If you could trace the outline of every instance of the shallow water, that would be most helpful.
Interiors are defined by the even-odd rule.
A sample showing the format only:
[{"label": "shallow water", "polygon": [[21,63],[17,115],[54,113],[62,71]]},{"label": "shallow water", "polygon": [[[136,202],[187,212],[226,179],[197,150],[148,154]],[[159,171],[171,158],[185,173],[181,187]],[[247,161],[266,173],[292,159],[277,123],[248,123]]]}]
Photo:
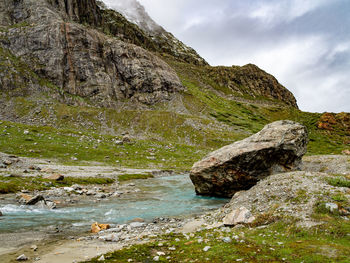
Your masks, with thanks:
[{"label": "shallow water", "polygon": [[151,220],[158,217],[164,217],[188,215],[198,213],[209,209],[218,208],[229,201],[226,199],[202,197],[196,196],[192,183],[187,175],[178,175],[174,176],[164,177],[135,181],[136,187],[143,190],[139,193],[128,194],[122,197],[96,203],[86,202],[75,206],[53,210],[39,209],[28,206],[20,206],[16,204],[0,204],[0,209],[4,215],[0,221],[0,232],[7,232],[33,230],[38,230],[52,226],[73,226],[77,228],[85,228],[89,227],[91,223],[96,222],[122,224],[134,218],[139,217],[147,220]]}]

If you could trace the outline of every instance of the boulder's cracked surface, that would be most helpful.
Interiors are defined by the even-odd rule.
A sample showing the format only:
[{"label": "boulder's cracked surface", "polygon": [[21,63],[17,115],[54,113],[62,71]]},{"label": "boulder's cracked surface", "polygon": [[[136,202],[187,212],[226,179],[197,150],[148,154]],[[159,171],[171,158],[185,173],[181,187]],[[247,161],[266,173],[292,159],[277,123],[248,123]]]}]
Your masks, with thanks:
[{"label": "boulder's cracked surface", "polygon": [[196,193],[201,195],[231,197],[238,191],[248,189],[255,185],[259,180],[273,174],[300,169],[301,159],[306,152],[306,148],[308,140],[307,128],[300,124],[290,121],[277,121],[266,126],[258,133],[241,141],[236,142],[211,153],[202,160],[194,164],[191,171],[190,177],[195,187]]}]

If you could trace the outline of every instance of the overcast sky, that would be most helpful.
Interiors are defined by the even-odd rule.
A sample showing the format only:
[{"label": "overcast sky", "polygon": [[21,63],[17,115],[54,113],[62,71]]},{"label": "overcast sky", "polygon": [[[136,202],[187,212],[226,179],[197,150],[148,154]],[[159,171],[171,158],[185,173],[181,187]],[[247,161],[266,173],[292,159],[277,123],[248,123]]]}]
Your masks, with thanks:
[{"label": "overcast sky", "polygon": [[[155,21],[169,31],[186,44],[192,47],[212,65],[244,65],[251,62],[273,75],[296,96],[299,106],[302,110],[315,112],[334,111],[332,112],[350,111],[350,0],[345,0],[138,0]],[[113,3],[121,0],[105,0]]]}]

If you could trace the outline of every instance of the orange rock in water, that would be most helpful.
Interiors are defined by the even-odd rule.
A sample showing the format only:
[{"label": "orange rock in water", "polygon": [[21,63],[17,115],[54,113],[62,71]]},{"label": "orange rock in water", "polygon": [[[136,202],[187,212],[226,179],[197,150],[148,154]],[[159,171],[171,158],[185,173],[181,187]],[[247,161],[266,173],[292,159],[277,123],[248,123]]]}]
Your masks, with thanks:
[{"label": "orange rock in water", "polygon": [[110,225],[108,224],[100,224],[96,222],[92,224],[91,227],[91,232],[93,233],[97,233],[103,230],[109,229],[110,227]]},{"label": "orange rock in water", "polygon": [[20,194],[20,198],[26,201],[26,202],[32,199],[34,197],[26,194]]}]

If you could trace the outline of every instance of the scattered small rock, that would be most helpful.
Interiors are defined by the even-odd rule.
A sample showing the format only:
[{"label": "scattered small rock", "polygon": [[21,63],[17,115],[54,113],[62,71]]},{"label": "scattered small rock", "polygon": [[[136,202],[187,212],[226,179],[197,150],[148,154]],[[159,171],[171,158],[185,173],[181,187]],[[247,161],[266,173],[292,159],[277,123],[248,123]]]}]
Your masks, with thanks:
[{"label": "scattered small rock", "polygon": [[326,203],[325,206],[325,208],[329,210],[329,211],[333,213],[333,212],[338,211],[338,205],[334,203]]},{"label": "scattered small rock", "polygon": [[343,149],[342,154],[346,155],[350,155],[350,150],[344,150]]},{"label": "scattered small rock", "polygon": [[234,226],[238,224],[245,224],[252,223],[255,219],[255,218],[247,208],[243,207],[242,207],[238,209],[235,209],[230,213],[226,215],[223,221],[224,225],[227,226]]},{"label": "scattered small rock", "polygon": [[203,251],[206,252],[210,250],[212,248],[209,246],[207,246],[203,248]]},{"label": "scattered small rock", "polygon": [[160,258],[159,256],[155,256],[153,259],[153,261],[154,261],[158,262]]},{"label": "scattered small rock", "polygon": [[106,194],[102,193],[98,193],[94,196],[98,199],[103,199],[107,197]]},{"label": "scattered small rock", "polygon": [[4,215],[3,214],[0,210],[0,217]]},{"label": "scattered small rock", "polygon": [[123,136],[122,141],[124,143],[130,143],[131,142],[131,138],[130,135],[127,134]]},{"label": "scattered small rock", "polygon": [[133,222],[129,224],[131,228],[137,228],[141,227],[145,225],[145,223],[137,222]]},{"label": "scattered small rock", "polygon": [[33,251],[37,251],[38,247],[36,245],[32,245],[31,248]]},{"label": "scattered small rock", "polygon": [[108,224],[100,224],[96,222],[92,224],[91,227],[91,232],[93,233],[97,233],[103,230],[106,230],[110,228],[110,225]]},{"label": "scattered small rock", "polygon": [[99,259],[98,257],[98,261],[104,261],[105,259],[104,255],[102,255]]},{"label": "scattered small rock", "polygon": [[123,145],[124,143],[124,142],[120,140],[116,140],[115,143],[117,145]]},{"label": "scattered small rock", "polygon": [[225,243],[231,243],[232,241],[233,240],[229,237],[225,237],[221,240]]},{"label": "scattered small rock", "polygon": [[47,179],[57,181],[63,181],[64,179],[64,175],[58,174],[55,174],[51,175],[47,177],[44,178]]},{"label": "scattered small rock", "polygon": [[17,261],[26,261],[29,259],[24,255],[26,254],[21,254],[23,255],[18,256],[16,260]]}]

